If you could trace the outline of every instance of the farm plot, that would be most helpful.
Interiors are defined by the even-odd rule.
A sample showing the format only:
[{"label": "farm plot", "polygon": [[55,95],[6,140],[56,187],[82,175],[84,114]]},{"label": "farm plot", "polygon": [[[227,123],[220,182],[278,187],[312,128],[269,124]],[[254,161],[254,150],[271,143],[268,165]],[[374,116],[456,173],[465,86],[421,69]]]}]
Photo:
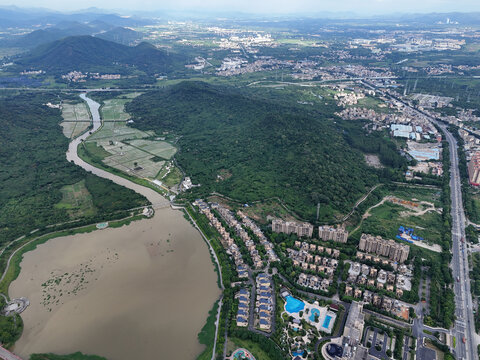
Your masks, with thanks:
[{"label": "farm plot", "polygon": [[165,166],[166,160],[171,159],[176,152],[176,148],[171,144],[165,141],[146,140],[155,136],[155,132],[151,131],[143,131],[127,126],[126,121],[130,117],[124,110],[124,105],[134,97],[139,95],[139,93],[131,93],[115,99],[105,100],[101,110],[103,122],[101,129],[87,139],[87,146],[95,144],[108,156],[102,156],[103,160],[106,165],[138,177],[155,179],[156,177]]},{"label": "farm plot", "polygon": [[143,150],[149,153],[162,158],[166,159],[170,159],[176,152],[176,148],[169,143],[164,141],[156,141],[142,139],[132,140],[127,143],[135,147]]},{"label": "farm plot", "polygon": [[78,136],[88,129],[90,122],[72,121],[63,121],[63,122],[59,124],[62,126],[63,130],[63,134],[69,139],[74,138]]},{"label": "farm plot", "polygon": [[62,116],[64,121],[60,123],[63,129],[63,133],[66,137],[70,139],[75,137],[81,134],[87,129],[91,122],[89,113],[86,106],[83,102],[74,104],[75,103],[67,103],[62,104]]},{"label": "farm plot", "polygon": [[81,102],[82,103],[63,103],[62,108],[62,116],[65,121],[86,121],[90,122],[90,116],[87,107],[85,103]]},{"label": "farm plot", "polygon": [[87,139],[90,141],[96,141],[100,144],[107,143],[112,140],[115,141],[120,141],[128,139],[139,139],[152,136],[154,135],[154,132],[146,132],[142,131],[132,128],[128,127],[123,121],[119,122],[106,121],[100,130]]},{"label": "farm plot", "polygon": [[103,105],[100,110],[101,110],[102,119],[106,121],[125,121],[130,119],[130,115],[124,111],[125,105],[131,99],[121,99],[117,98],[115,99],[105,100]]}]

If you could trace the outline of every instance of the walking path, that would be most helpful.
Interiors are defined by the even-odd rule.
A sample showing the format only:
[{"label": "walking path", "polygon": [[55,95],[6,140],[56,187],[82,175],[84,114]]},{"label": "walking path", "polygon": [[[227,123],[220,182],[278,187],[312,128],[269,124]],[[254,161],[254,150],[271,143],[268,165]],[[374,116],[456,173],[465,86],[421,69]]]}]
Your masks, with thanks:
[{"label": "walking path", "polygon": [[22,360],[21,358],[14,354],[4,348],[0,346],[0,358],[4,360]]},{"label": "walking path", "polygon": [[355,212],[359,205],[367,199],[370,194],[380,186],[383,184],[378,184],[374,186],[373,186],[368,193],[364,195],[361,199],[358,200],[351,211],[347,215],[346,214],[342,220],[342,222],[344,222]]}]

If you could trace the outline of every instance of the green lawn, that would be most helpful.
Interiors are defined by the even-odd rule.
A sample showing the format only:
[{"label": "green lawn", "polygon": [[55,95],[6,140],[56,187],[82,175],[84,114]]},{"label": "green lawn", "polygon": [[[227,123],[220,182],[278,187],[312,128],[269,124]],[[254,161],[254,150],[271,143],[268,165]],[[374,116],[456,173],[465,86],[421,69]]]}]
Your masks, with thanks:
[{"label": "green lawn", "polygon": [[87,142],[83,144],[90,155],[90,156],[94,157],[97,159],[102,160],[111,155],[110,153],[105,150],[101,146],[97,146],[97,144],[93,142]]},{"label": "green lawn", "polygon": [[178,168],[174,167],[169,173],[166,177],[161,180],[165,185],[169,187],[174,185],[179,184],[182,179],[182,174],[180,170]]}]

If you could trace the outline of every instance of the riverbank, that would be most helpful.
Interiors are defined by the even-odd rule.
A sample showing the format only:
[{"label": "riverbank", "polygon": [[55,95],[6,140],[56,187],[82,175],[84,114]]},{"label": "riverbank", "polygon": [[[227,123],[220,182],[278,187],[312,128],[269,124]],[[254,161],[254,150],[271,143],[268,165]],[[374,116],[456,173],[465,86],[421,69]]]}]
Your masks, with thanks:
[{"label": "riverbank", "polygon": [[197,233],[183,217],[182,213],[162,208],[154,218],[133,223],[126,227],[105,230],[52,239],[37,246],[36,250],[25,254],[20,275],[10,286],[10,295],[16,297],[20,294],[27,294],[32,304],[22,315],[25,326],[24,333],[15,346],[15,352],[25,357],[32,353],[52,352],[57,353],[69,353],[79,350],[114,359],[153,359],[161,352],[166,358],[187,359],[195,358],[202,350],[203,346],[198,343],[197,336],[206,321],[208,312],[220,294],[207,249]]},{"label": "riverbank", "polygon": [[[70,353],[80,350],[116,359],[148,359],[158,357],[160,352],[165,358],[188,359],[195,358],[205,348],[196,339],[206,321],[208,312],[221,292],[215,281],[216,277],[208,251],[198,232],[184,218],[182,213],[162,206],[169,201],[156,191],[88,163],[79,157],[77,151],[78,145],[91,134],[85,133],[70,142],[67,159],[98,176],[112,180],[145,196],[157,211],[152,219],[137,222],[123,229],[107,229],[88,234],[79,234],[46,240],[36,245],[35,250],[18,257],[22,270],[10,287],[11,296],[21,293],[30,298],[32,305],[22,314],[25,324],[24,334],[15,346],[15,351],[24,357],[32,353]],[[93,118],[93,132],[100,128],[99,104],[84,96]]]}]

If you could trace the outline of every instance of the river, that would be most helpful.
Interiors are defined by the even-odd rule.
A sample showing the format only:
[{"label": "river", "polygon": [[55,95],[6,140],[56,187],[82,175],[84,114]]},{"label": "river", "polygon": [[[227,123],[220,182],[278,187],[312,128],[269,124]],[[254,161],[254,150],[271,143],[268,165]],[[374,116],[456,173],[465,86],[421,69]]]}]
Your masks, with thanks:
[{"label": "river", "polygon": [[[219,297],[220,291],[208,248],[197,231],[183,217],[182,213],[169,208],[157,209],[153,218],[136,222],[118,229],[109,228],[87,234],[81,234],[53,239],[24,255],[19,276],[10,286],[9,293],[11,297],[27,296],[31,304],[22,314],[25,330],[13,350],[26,359],[31,353],[48,352],[64,354],[77,351],[104,356],[109,360],[146,359],[194,359],[203,349],[196,337],[206,320],[208,312]],[[104,177],[144,195],[154,204],[166,201],[160,194],[148,188],[136,184],[86,163],[77,156],[76,146],[90,134],[86,133],[72,142],[67,153],[67,159],[99,176]],[[97,103],[82,95],[89,105],[93,119],[93,132],[101,125]]]}]

